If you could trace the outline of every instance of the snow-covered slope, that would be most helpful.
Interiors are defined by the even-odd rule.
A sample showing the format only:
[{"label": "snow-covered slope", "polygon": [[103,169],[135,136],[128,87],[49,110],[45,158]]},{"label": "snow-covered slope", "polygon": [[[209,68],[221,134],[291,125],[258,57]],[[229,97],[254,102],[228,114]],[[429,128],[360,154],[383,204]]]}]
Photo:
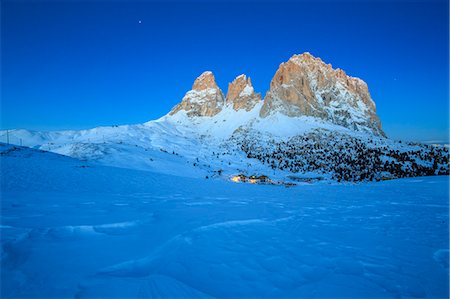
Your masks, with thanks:
[{"label": "snow-covered slope", "polygon": [[189,159],[193,159],[194,153],[181,156],[177,155],[178,151],[188,148],[199,147],[199,141],[195,138],[187,138],[175,127],[167,122],[154,122],[150,124],[107,127],[101,127],[88,130],[72,131],[41,132],[22,130],[16,130],[10,131],[10,142],[69,156],[82,160],[88,160],[100,164],[129,168],[151,170],[156,170],[162,173],[168,173],[189,176],[199,176],[196,169],[190,167],[186,169],[185,165]]},{"label": "snow-covered slope", "polygon": [[[225,166],[233,166],[235,170],[229,173],[235,173],[237,165],[245,158],[244,153],[236,153],[236,156],[227,159],[226,163],[216,158],[216,153],[221,152],[223,142],[232,135],[235,129],[251,121],[259,113],[256,108],[248,112],[244,110],[237,111],[230,109],[224,109],[213,118],[192,118],[182,112],[140,125],[132,125],[94,128],[89,130],[75,131],[42,132],[23,130],[9,130],[9,139],[12,143],[49,151],[100,164],[137,169],[148,170],[191,177],[201,177],[210,176]],[[6,132],[2,131],[0,138],[6,138]]]},{"label": "snow-covered slope", "polygon": [[308,184],[298,188],[242,184],[213,180],[185,178],[144,171],[100,166],[52,153],[0,144],[1,220],[1,298],[303,298],[448,298],[448,266],[448,176],[407,179],[355,185],[343,184]]},{"label": "snow-covered slope", "polygon": [[425,175],[448,174],[448,148],[444,147],[400,142],[353,130],[309,116],[291,117],[278,113],[262,118],[258,115],[262,102],[249,111],[243,109],[236,111],[230,106],[224,108],[213,117],[192,117],[182,111],[145,124],[95,128],[90,130],[74,131],[38,132],[23,130],[13,130],[8,132],[10,142],[57,153],[98,164],[151,171],[188,177],[219,177],[226,179],[240,173],[247,175],[265,175],[274,180],[290,181],[305,177],[320,177],[326,180],[330,179],[350,181],[370,180]]}]

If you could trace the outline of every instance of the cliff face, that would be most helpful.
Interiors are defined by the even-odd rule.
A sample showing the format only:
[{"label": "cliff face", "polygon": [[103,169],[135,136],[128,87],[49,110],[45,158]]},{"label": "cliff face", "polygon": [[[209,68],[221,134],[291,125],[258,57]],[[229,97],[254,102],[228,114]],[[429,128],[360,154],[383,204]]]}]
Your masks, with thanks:
[{"label": "cliff face", "polygon": [[[368,90],[367,84],[359,78],[348,76],[342,69],[333,69],[330,64],[325,64],[320,58],[316,58],[308,53],[294,55],[286,62],[281,64],[272,80],[259,114],[262,120],[270,115],[280,113],[290,117],[311,116],[333,124],[343,126],[352,130],[366,132],[385,137],[379,118],[376,113],[376,108]],[[174,107],[169,114],[172,115],[184,110],[189,117],[212,117],[219,113],[226,106],[230,106],[236,111],[240,110],[251,111],[261,100],[261,95],[255,92],[250,79],[244,75],[237,76],[229,85],[226,98],[218,86],[212,73],[208,71],[199,76],[195,81],[191,90],[187,92],[180,103]]]},{"label": "cliff face", "polygon": [[231,105],[235,111],[242,109],[249,111],[253,109],[255,105],[261,102],[262,98],[260,93],[255,93],[254,89],[252,85],[250,77],[246,77],[246,75],[240,75],[231,82],[228,87],[228,91],[226,97],[226,101],[227,105]]},{"label": "cliff face", "polygon": [[301,116],[311,116],[358,131],[370,131],[376,135],[385,136],[382,130],[380,121],[376,113],[375,104],[371,98],[366,83],[360,79],[348,76],[340,69],[333,69],[331,65],[324,63],[320,58],[316,58],[308,53],[295,55],[287,62],[281,64],[271,82],[270,89],[265,96],[263,106],[259,115],[264,118],[271,114],[278,112],[292,117]]},{"label": "cliff face", "polygon": [[172,109],[169,115],[173,115],[182,110],[186,111],[186,114],[191,117],[196,116],[203,116],[210,117],[215,115],[221,111],[225,103],[225,98],[222,92],[215,82],[215,78],[212,72],[206,71],[199,76],[195,81],[191,90],[186,93],[181,102]]}]

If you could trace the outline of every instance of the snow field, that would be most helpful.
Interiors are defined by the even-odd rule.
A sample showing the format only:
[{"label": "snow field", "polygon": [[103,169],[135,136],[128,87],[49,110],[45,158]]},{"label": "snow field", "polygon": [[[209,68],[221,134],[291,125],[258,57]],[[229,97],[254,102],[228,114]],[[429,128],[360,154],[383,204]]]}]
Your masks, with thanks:
[{"label": "snow field", "polygon": [[364,184],[316,184],[293,187],[251,185],[167,175],[143,171],[100,166],[51,153],[1,145],[2,216],[0,229],[2,250],[1,285],[2,298],[201,298],[205,297],[236,298],[264,297],[275,298],[443,298],[448,297],[448,176],[406,179]]}]

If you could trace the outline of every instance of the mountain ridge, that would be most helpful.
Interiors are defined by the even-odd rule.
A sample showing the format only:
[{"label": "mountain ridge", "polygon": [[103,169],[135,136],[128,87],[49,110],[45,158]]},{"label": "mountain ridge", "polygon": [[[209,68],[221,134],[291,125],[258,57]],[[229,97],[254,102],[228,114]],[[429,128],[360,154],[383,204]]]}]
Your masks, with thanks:
[{"label": "mountain ridge", "polygon": [[211,71],[204,72],[195,80],[192,88],[170,112],[161,118],[143,124],[99,127],[87,130],[42,132],[24,130],[0,131],[1,141],[6,141],[7,135],[11,143],[53,152],[103,165],[151,171],[188,177],[213,177],[228,179],[235,174],[256,175],[269,175],[273,180],[290,181],[319,177],[326,181],[368,181],[425,175],[448,174],[448,149],[444,147],[390,140],[384,134],[366,84],[362,80],[348,76],[341,69],[335,69],[309,54],[294,55],[288,62],[281,64],[264,99],[254,89],[250,78],[243,74],[238,76],[231,82],[225,96]]},{"label": "mountain ridge", "polygon": [[[381,122],[376,112],[376,106],[370,95],[367,84],[361,79],[349,76],[341,69],[334,69],[330,65],[306,52],[299,55],[292,56],[288,61],[281,64],[271,81],[270,87],[262,102],[260,93],[255,93],[250,78],[243,74],[235,78],[228,86],[227,95],[224,100],[223,94],[217,84],[211,71],[204,72],[196,79],[191,90],[186,93],[181,102],[172,109],[169,115],[173,115],[184,110],[189,117],[213,117],[230,104],[234,110],[244,109],[250,112],[259,102],[263,103],[258,115],[263,118],[278,112],[289,117],[295,117],[310,116],[357,131],[364,131],[378,136],[387,137],[381,126]],[[208,90],[208,92],[199,93],[204,90]]]}]

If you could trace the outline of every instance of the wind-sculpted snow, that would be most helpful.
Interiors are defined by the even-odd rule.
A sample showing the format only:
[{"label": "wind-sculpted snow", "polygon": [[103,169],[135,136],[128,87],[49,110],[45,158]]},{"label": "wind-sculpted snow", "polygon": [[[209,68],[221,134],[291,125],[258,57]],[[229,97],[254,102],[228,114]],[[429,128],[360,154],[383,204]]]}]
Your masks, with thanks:
[{"label": "wind-sculpted snow", "polygon": [[2,188],[1,223],[1,298],[282,298],[448,298],[448,241],[448,176],[409,178],[376,183],[354,184],[305,184],[291,188],[231,183],[220,180],[208,180],[164,175],[152,172],[100,166],[51,153],[24,148],[1,145],[1,184]]}]

